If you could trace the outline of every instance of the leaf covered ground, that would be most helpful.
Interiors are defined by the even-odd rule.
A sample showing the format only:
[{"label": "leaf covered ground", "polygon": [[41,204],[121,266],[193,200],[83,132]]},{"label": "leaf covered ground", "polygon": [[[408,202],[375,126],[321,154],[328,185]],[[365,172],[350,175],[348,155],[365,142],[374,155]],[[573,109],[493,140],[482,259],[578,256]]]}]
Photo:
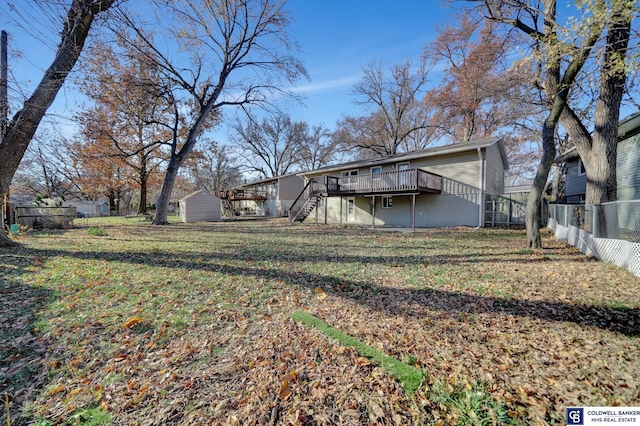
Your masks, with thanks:
[{"label": "leaf covered ground", "polygon": [[[524,250],[524,231],[456,228],[407,233],[332,226],[290,225],[284,220],[157,226],[142,224],[104,226],[107,236],[90,235],[86,228],[26,234],[19,249],[0,249],[0,423],[6,424],[8,410],[13,424],[100,424],[153,425],[176,424],[283,425],[562,424],[565,406],[640,406],[640,280],[624,270],[588,258],[546,234],[542,250]],[[411,396],[383,367],[288,316],[301,309],[385,354],[419,368],[426,375],[422,386]]]}]

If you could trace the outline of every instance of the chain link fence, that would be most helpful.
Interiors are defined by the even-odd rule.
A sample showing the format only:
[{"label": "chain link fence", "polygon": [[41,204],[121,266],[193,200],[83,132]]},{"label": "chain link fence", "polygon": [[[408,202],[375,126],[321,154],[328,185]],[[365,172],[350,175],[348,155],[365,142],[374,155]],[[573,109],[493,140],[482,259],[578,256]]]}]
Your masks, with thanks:
[{"label": "chain link fence", "polygon": [[567,228],[572,226],[589,233],[595,238],[614,238],[634,242],[640,242],[640,200],[620,201],[595,205],[549,205],[549,218],[553,220],[559,225]]},{"label": "chain link fence", "polygon": [[640,277],[640,200],[608,202],[600,205],[549,205],[549,220],[548,227],[554,231],[557,239],[561,241],[565,241],[577,247],[585,254],[593,255],[597,258],[626,268],[636,275]]}]

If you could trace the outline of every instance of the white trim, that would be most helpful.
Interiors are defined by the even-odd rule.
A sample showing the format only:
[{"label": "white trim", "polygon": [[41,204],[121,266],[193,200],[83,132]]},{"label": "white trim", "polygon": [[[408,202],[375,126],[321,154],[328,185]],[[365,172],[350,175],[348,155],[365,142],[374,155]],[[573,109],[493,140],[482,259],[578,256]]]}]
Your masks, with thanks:
[{"label": "white trim", "polygon": [[484,183],[485,179],[484,175],[485,173],[484,164],[484,160],[481,147],[477,147],[477,152],[479,160],[479,188],[478,211],[478,228],[482,228],[484,225],[484,208],[485,210],[484,201]]},{"label": "white trim", "polygon": [[[578,158],[577,171],[577,176],[582,176],[586,175],[586,170],[582,161],[581,158]],[[585,171],[581,171],[582,168]]]},{"label": "white trim", "polygon": [[[355,212],[356,208],[355,203],[355,198],[353,197],[348,197],[350,198],[346,198],[347,206],[346,208],[347,222],[354,222],[355,220]],[[350,213],[350,205],[351,203],[352,210]]]}]

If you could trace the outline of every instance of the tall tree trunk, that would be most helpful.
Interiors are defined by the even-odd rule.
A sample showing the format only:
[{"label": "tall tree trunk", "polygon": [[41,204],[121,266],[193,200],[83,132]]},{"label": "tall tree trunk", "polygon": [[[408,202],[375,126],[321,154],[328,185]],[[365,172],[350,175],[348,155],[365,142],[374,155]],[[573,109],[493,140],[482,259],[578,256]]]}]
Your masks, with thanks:
[{"label": "tall tree trunk", "polygon": [[140,186],[140,201],[138,209],[138,214],[145,214],[147,211],[147,179],[146,177],[141,179]]},{"label": "tall tree trunk", "polygon": [[562,171],[562,167],[558,164],[552,164],[553,173],[553,177],[550,198],[550,202],[557,202],[559,198],[559,190]]},{"label": "tall tree trunk", "polygon": [[160,194],[156,204],[156,213],[153,220],[153,225],[168,225],[168,209],[172,192],[181,163],[180,157],[176,156],[172,156],[166,170]]},{"label": "tall tree trunk", "polygon": [[540,232],[541,202],[548,176],[556,154],[555,143],[555,130],[558,120],[552,112],[545,122],[542,131],[542,138],[543,152],[531,190],[527,199],[526,212],[526,248],[541,248],[542,244]]},{"label": "tall tree trunk", "polygon": [[112,212],[116,211],[116,205],[115,201],[116,197],[115,191],[112,189],[110,189],[108,194],[109,204],[109,208],[110,214],[111,216]]},{"label": "tall tree trunk", "polygon": [[140,170],[139,174],[140,194],[140,201],[138,209],[138,214],[143,214],[147,212],[147,188],[149,176],[146,165],[146,158],[143,153],[140,157]]},{"label": "tall tree trunk", "polygon": [[[629,42],[634,3],[618,0],[614,2],[606,39],[606,46],[600,81],[599,95],[595,107],[594,128],[592,136],[582,124],[579,117],[569,109],[563,112],[561,119],[563,125],[573,140],[584,165],[587,179],[585,204],[596,205],[617,200],[617,151],[620,108],[626,83],[627,67],[624,63]],[[603,208],[597,208],[596,223],[592,223],[593,215],[586,215],[585,228],[593,232],[595,228],[600,231],[599,237],[615,238],[618,230],[616,210],[608,211],[610,217],[606,217]],[[608,228],[607,221],[613,226]]]},{"label": "tall tree trunk", "polygon": [[[96,14],[109,8],[115,0],[104,0],[96,3],[92,0],[74,0],[69,9],[61,35],[61,41],[53,61],[30,98],[25,102],[22,109],[17,112],[7,127],[7,131],[0,144],[0,194],[7,194],[14,175],[44,115],[55,99],[67,76],[77,62],[92,23]],[[2,231],[0,235],[0,247],[16,246],[16,244]]]}]

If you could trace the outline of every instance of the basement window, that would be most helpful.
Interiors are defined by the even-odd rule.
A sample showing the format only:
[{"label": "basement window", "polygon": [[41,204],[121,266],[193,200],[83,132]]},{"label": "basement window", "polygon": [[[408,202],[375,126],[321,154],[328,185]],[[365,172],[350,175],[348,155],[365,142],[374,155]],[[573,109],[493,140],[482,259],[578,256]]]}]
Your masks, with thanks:
[{"label": "basement window", "polygon": [[382,208],[392,208],[392,197],[382,197]]}]

